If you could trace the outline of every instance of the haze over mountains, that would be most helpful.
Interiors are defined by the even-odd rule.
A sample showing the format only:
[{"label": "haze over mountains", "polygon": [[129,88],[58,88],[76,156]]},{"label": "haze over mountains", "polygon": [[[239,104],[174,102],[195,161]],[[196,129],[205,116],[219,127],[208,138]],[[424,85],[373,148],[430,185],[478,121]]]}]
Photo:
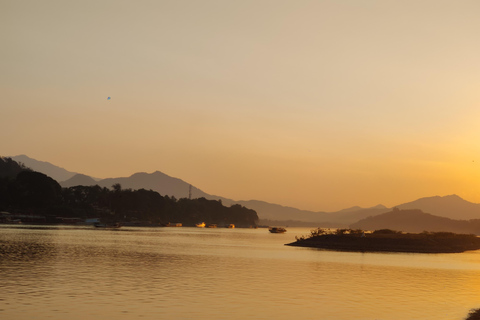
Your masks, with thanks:
[{"label": "haze over mountains", "polygon": [[441,232],[443,231],[459,233],[465,233],[480,234],[480,219],[464,220],[456,220],[423,212],[418,209],[408,209],[402,210],[395,208],[395,210],[375,216],[368,217],[350,225],[352,229],[374,230],[389,229],[400,230],[406,232],[419,233],[424,231],[435,232]]},{"label": "haze over mountains", "polygon": [[[198,188],[191,186],[192,199],[202,197],[213,200],[221,200],[224,205],[238,204],[255,210],[262,221],[268,220],[269,224],[280,224],[293,226],[298,225],[306,226],[345,227],[354,226],[363,219],[378,216],[393,210],[382,205],[369,208],[354,207],[334,212],[316,212],[289,207],[257,200],[244,200],[238,201],[214,195],[210,195]],[[169,176],[159,171],[151,173],[136,173],[128,177],[97,179],[79,173],[71,172],[49,163],[40,161],[22,155],[11,157],[15,161],[23,163],[34,170],[44,173],[56,180],[64,187],[69,187],[79,185],[98,185],[109,188],[114,184],[119,183],[125,188],[154,190],[163,195],[173,196],[178,199],[189,197],[190,184],[180,179]],[[419,209],[428,214],[450,219],[459,220],[480,219],[480,205],[466,201],[456,195],[442,197],[438,196],[422,198],[408,203],[400,204],[396,206],[402,213],[406,209]]]},{"label": "haze over mountains", "polygon": [[[19,156],[10,157],[17,162],[25,164],[28,167],[34,170],[45,174],[56,180],[58,182],[60,182],[71,178],[78,173],[74,172],[67,171],[66,169],[59,167],[48,162],[40,161],[29,157],[25,155],[18,155]],[[94,180],[99,180],[98,178]]]},{"label": "haze over mountains", "polygon": [[426,212],[442,217],[447,217],[447,218],[463,220],[476,219],[480,219],[480,204],[472,203],[467,201],[456,195],[450,195],[442,197],[438,196],[423,198],[407,203],[396,206],[400,209],[421,209]]}]

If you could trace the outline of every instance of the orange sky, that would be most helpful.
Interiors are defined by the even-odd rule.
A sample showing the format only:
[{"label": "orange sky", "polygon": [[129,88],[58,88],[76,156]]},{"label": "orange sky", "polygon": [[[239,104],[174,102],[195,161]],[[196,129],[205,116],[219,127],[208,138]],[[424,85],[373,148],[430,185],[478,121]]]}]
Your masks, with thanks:
[{"label": "orange sky", "polygon": [[0,153],[6,157],[21,154],[99,178],[127,176],[139,171],[150,172],[157,170],[186,181],[208,193],[238,200],[257,199],[304,209],[333,211],[356,205],[367,207],[380,203],[391,206],[426,196],[456,194],[472,202],[480,202],[480,125],[480,41],[480,1],[281,1],[83,1],[75,3],[60,1],[7,1],[0,3],[0,135]]}]

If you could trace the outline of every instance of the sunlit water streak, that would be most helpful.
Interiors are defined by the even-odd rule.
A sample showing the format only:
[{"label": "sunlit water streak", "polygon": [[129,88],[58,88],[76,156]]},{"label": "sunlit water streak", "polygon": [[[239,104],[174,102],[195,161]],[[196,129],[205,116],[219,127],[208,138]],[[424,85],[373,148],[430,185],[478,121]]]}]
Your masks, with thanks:
[{"label": "sunlit water streak", "polygon": [[271,234],[265,229],[137,228],[124,228],[117,230],[100,230],[92,228],[4,226],[0,226],[0,319],[192,319],[376,319],[389,320],[432,319],[459,320],[464,319],[470,308],[480,307],[480,251],[457,254],[349,253],[283,246],[294,239],[295,235],[305,235],[309,230],[290,228],[286,234]]}]

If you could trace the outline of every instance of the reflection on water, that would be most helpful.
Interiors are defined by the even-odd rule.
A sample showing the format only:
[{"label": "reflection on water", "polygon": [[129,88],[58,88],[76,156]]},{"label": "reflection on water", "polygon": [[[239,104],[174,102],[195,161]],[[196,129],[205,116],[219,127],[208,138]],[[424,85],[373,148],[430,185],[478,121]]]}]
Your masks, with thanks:
[{"label": "reflection on water", "polygon": [[480,252],[436,255],[412,254],[386,254],[333,252],[282,245],[294,241],[294,236],[308,233],[308,229],[291,229],[285,234],[271,234],[265,229],[133,228],[124,228],[117,230],[101,230],[90,228],[33,228],[2,226],[0,230],[0,319],[215,319],[296,319],[464,319],[470,308],[480,307]]}]

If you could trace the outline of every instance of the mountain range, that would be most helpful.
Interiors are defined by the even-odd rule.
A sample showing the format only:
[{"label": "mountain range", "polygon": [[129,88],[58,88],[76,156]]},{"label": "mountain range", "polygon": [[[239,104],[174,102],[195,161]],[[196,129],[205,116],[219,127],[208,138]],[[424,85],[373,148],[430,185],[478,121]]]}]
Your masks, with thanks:
[{"label": "mountain range", "polygon": [[[91,177],[80,173],[72,172],[47,162],[39,161],[24,155],[10,157],[16,161],[24,164],[32,169],[43,173],[58,181],[62,187],[69,187],[79,185],[98,185],[109,188],[114,184],[119,183],[123,188],[155,190],[162,195],[166,195],[177,198],[188,198],[190,192],[193,199],[202,197],[212,200],[221,200],[224,205],[238,204],[255,210],[262,221],[268,220],[269,224],[280,224],[292,226],[310,226],[347,227],[367,218],[381,215],[390,212],[394,208],[388,208],[382,205],[369,208],[353,207],[335,212],[311,211],[270,203],[258,200],[242,200],[238,201],[207,193],[183,180],[169,176],[159,171],[151,173],[140,172],[127,177],[100,179]],[[427,197],[395,206],[402,211],[409,209],[418,209],[435,216],[457,220],[480,219],[480,204],[471,203],[454,194],[447,196],[441,196]]]},{"label": "mountain range", "polygon": [[[74,172],[67,171],[66,169],[59,167],[48,162],[41,161],[33,159],[25,155],[17,155],[19,156],[9,157],[19,163],[22,163],[33,170],[43,173],[49,176],[54,179],[58,182],[70,179],[78,173]],[[97,179],[93,178],[95,180],[101,180]]]},{"label": "mountain range", "polygon": [[353,229],[372,230],[388,229],[399,230],[406,232],[419,233],[424,231],[435,232],[444,232],[465,233],[480,234],[480,219],[464,220],[456,220],[426,213],[418,209],[405,209],[403,210],[396,208],[394,210],[376,216],[372,216],[361,220],[349,226]]}]

